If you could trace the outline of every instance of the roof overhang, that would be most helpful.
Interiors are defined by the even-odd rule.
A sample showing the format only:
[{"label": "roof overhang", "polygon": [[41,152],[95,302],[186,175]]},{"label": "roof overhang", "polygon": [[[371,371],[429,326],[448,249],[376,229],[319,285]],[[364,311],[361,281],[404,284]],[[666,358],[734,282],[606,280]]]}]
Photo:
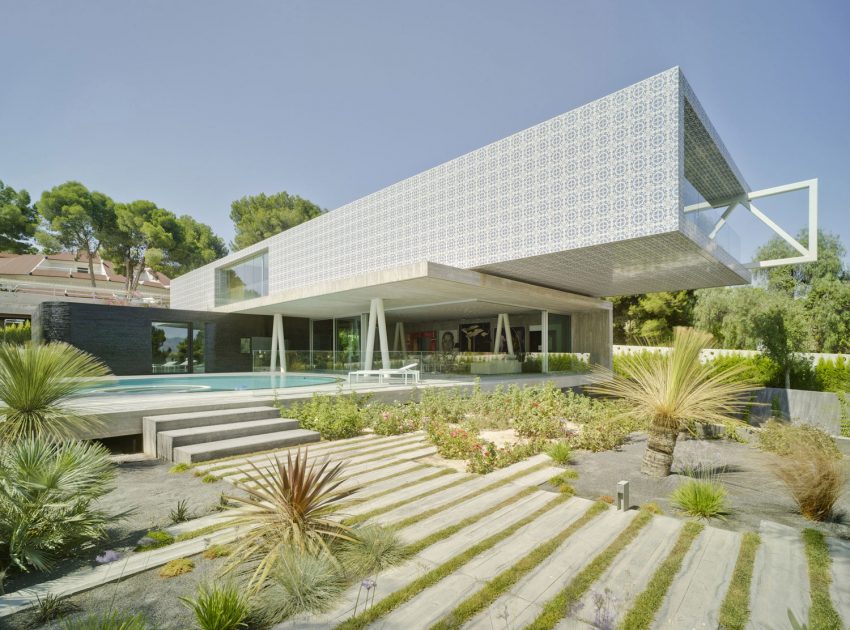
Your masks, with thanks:
[{"label": "roof overhang", "polygon": [[371,298],[383,298],[386,315],[399,319],[410,320],[441,318],[469,317],[506,312],[511,313],[545,310],[557,313],[569,313],[610,308],[610,304],[595,298],[439,264],[424,261],[387,270],[368,273],[338,280],[327,281],[267,296],[216,307],[217,312],[260,314],[281,313],[288,316],[316,318],[346,317],[368,312]]}]

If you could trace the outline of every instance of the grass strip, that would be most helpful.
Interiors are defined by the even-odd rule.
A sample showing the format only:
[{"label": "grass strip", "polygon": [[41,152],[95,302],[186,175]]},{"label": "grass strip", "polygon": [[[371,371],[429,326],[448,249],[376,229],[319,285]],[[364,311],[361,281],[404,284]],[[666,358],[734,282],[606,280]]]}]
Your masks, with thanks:
[{"label": "grass strip", "polygon": [[554,597],[545,604],[540,614],[526,629],[543,630],[550,630],[558,624],[568,611],[587,591],[591,586],[611,564],[616,557],[637,535],[644,526],[653,518],[653,514],[642,510],[634,517],[626,528],[601,552],[564,588]]},{"label": "grass strip", "polygon": [[483,552],[487,551],[516,532],[521,528],[537,519],[556,506],[571,498],[566,495],[558,495],[535,511],[512,525],[470,547],[465,551],[453,557],[412,582],[405,587],[392,593],[370,608],[336,626],[338,630],[356,630],[364,628],[410,600],[425,589],[437,583]]},{"label": "grass strip", "polygon": [[495,513],[525,497],[539,490],[534,488],[524,488],[524,489],[499,503],[467,518],[453,525],[448,526],[412,543],[405,548],[410,555],[414,555],[419,553],[426,548],[451,536],[463,529]]},{"label": "grass strip", "polygon": [[475,497],[505,485],[512,481],[527,475],[542,468],[551,466],[549,462],[543,462],[532,467],[517,472],[506,478],[497,481],[479,490],[475,491],[442,505],[437,506],[426,511],[409,517],[392,525],[396,529],[402,529],[408,526],[430,517],[445,510],[465,502]]},{"label": "grass strip", "polygon": [[482,589],[462,602],[443,619],[432,626],[430,630],[441,630],[458,629],[479,612],[488,607],[504,593],[556,551],[572,535],[609,507],[607,503],[597,501],[581,516],[558,534],[537,547],[511,567],[507,569],[486,583]]},{"label": "grass strip", "polygon": [[[356,498],[352,501],[339,507],[348,507],[361,504],[416,485],[450,474],[456,474],[456,471],[449,469],[439,469],[438,471],[427,476],[421,477],[362,498]],[[405,471],[401,474],[405,474],[424,468],[428,468],[427,464]],[[382,481],[387,478],[382,479],[368,482],[363,486],[365,487]],[[398,477],[397,473],[389,477]]]},{"label": "grass strip", "polygon": [[671,551],[654,574],[646,588],[638,597],[620,625],[620,630],[640,630],[649,628],[653,621],[673,580],[680,569],[685,555],[696,537],[704,528],[703,524],[691,521],[685,524]]},{"label": "grass strip", "polygon": [[805,529],[802,533],[808,565],[811,601],[808,625],[809,630],[824,630],[844,627],[841,618],[835,609],[830,596],[831,572],[831,565],[832,561],[827,543],[822,533],[814,529]]},{"label": "grass strip", "polygon": [[350,526],[359,524],[373,517],[396,509],[451,488],[472,481],[475,477],[467,476],[461,476],[460,478],[444,485],[396,502],[380,507],[374,509],[364,513],[344,519],[343,523]]},{"label": "grass strip", "polygon": [[[346,448],[333,451],[329,453],[323,450],[310,458],[310,460],[319,458],[336,456],[341,453],[347,453],[367,447],[367,450],[362,451],[358,456],[378,453],[408,445],[417,442],[427,444],[423,438],[416,438],[412,437],[394,442],[386,442],[381,444],[374,448],[369,448],[368,440]],[[212,472],[224,469],[233,469],[236,473],[244,466],[254,463],[258,463],[256,459],[246,459],[244,455],[240,457],[244,460],[242,464],[225,464],[204,469],[205,472]],[[284,450],[276,449],[252,453],[248,457],[255,458],[260,458],[264,455],[285,455],[289,452],[298,449],[288,449]],[[310,442],[305,445],[309,453]],[[241,456],[234,456],[228,459],[237,459]],[[263,466],[267,466],[266,462],[262,461]],[[222,460],[210,460],[216,462]]]},{"label": "grass strip", "polygon": [[724,630],[745,630],[749,620],[751,583],[756,553],[761,541],[759,535],[755,532],[747,532],[743,536],[729,588],[720,609],[719,618],[719,626]]}]

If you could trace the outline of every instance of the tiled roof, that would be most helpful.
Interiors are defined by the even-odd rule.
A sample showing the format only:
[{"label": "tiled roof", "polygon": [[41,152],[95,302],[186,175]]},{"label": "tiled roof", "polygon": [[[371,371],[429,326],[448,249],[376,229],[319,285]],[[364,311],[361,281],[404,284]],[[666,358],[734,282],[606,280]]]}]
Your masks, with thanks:
[{"label": "tiled roof", "polygon": [[[90,278],[89,271],[81,272],[76,268],[88,267],[88,257],[84,254],[77,256],[71,253],[65,252],[47,255],[41,254],[16,254],[5,252],[0,252],[0,276],[23,275],[50,277],[60,277],[86,280]],[[110,261],[102,260],[96,255],[93,259],[95,269],[99,269],[102,262],[106,274],[95,273],[96,281],[126,285],[126,276],[115,272],[114,266]],[[170,288],[171,279],[161,273],[151,271],[157,280],[148,279],[144,275],[139,285],[154,288]],[[76,263],[74,268],[60,269],[39,266],[44,261],[60,261]]]}]

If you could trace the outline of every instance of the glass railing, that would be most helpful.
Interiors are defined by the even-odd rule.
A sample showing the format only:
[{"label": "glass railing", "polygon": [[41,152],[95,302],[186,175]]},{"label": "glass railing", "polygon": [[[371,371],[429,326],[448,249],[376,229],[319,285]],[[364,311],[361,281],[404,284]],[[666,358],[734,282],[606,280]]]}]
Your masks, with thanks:
[{"label": "glass railing", "polygon": [[726,223],[711,237],[725,208],[712,208],[688,180],[684,180],[683,193],[684,216],[685,226],[695,230],[716,243],[720,247],[737,260],[740,260],[741,252],[741,244],[739,235]]},{"label": "glass railing", "polygon": [[[385,366],[380,352],[374,353],[372,369],[398,368],[414,364],[424,374],[447,375],[492,375],[522,373],[539,373],[543,371],[543,353],[526,353],[515,356],[487,353],[443,353],[432,351],[404,352],[393,351],[389,353],[389,365]],[[322,351],[286,351],[286,370],[294,372],[324,372],[344,374],[364,368],[360,356],[342,352]],[[548,353],[548,371],[560,373],[584,373],[590,370],[589,355],[585,353],[554,353]],[[271,351],[253,351],[253,371],[266,371],[270,369]]]}]

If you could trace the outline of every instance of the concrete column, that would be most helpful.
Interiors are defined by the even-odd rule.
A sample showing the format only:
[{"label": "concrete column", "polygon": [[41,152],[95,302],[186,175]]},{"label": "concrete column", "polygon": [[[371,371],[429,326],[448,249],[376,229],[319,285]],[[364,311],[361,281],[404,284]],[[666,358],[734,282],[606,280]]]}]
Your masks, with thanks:
[{"label": "concrete column", "polygon": [[277,315],[273,315],[273,321],[272,334],[271,347],[270,370],[272,373],[276,370],[278,358],[278,347],[277,338],[278,330],[276,321]]},{"label": "concrete column", "polygon": [[375,328],[377,316],[377,303],[376,299],[372,299],[370,305],[370,310],[368,318],[367,333],[365,355],[364,369],[369,370],[373,369],[373,357],[375,337]]},{"label": "concrete column", "polygon": [[381,353],[383,368],[388,370],[390,367],[390,358],[388,338],[383,302],[382,298],[377,298],[375,299],[377,306],[377,317],[379,338],[381,347]]},{"label": "concrete column", "polygon": [[503,323],[503,315],[498,313],[497,320],[497,325],[495,333],[495,341],[494,345],[493,354],[497,354],[500,352],[501,344],[501,335]]},{"label": "concrete column", "polygon": [[509,317],[507,313],[502,315],[504,323],[504,327],[506,332],[507,350],[509,356],[514,356],[514,350],[512,337],[510,325]]},{"label": "concrete column", "polygon": [[549,345],[549,338],[548,334],[549,330],[548,311],[544,309],[541,313],[541,334],[542,356],[542,373],[548,373],[549,369],[548,361]]},{"label": "concrete column", "polygon": [[270,370],[273,372],[277,370],[278,357],[280,361],[280,372],[286,372],[285,342],[282,315],[276,313],[273,317],[271,360]]}]

